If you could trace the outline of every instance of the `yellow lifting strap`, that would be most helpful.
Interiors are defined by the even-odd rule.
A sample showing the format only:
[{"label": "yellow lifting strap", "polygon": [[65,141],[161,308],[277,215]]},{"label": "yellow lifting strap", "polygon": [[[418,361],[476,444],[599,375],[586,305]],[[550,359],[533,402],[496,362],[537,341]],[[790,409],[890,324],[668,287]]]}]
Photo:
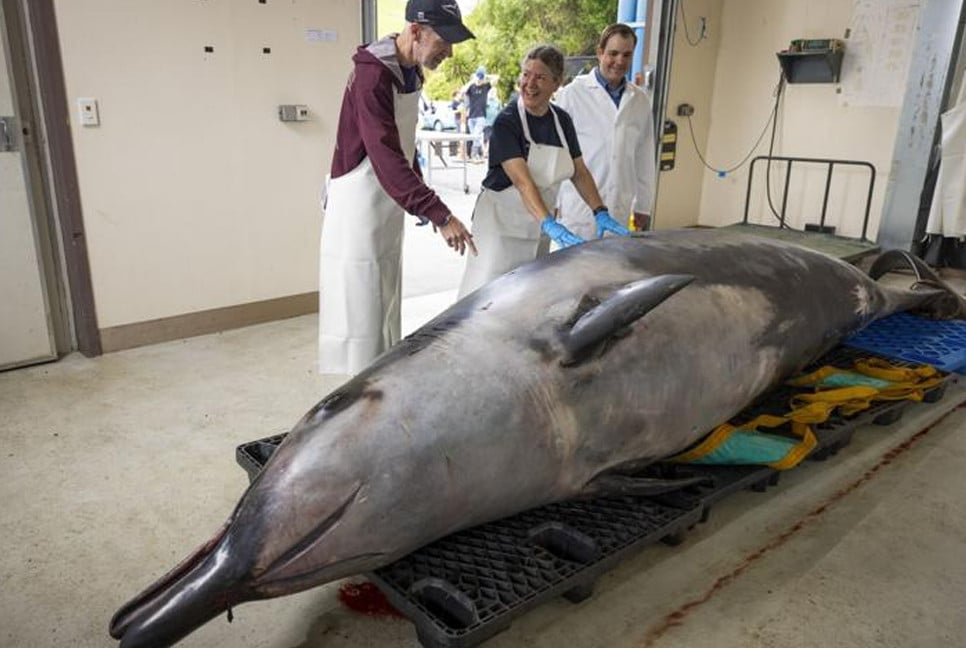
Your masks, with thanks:
[{"label": "yellow lifting strap", "polygon": [[934,367],[926,365],[911,368],[894,366],[883,360],[874,357],[856,361],[852,371],[826,366],[806,375],[788,381],[788,385],[799,387],[813,387],[815,392],[795,394],[790,403],[793,410],[817,403],[827,403],[833,409],[838,408],[841,414],[849,416],[868,408],[876,400],[905,400],[922,401],[926,391],[940,384],[943,378]]},{"label": "yellow lifting strap", "polygon": [[[809,454],[817,444],[817,439],[807,423],[823,421],[829,416],[824,407],[816,408],[803,408],[786,416],[761,415],[739,427],[728,423],[720,425],[698,445],[687,451],[671,458],[670,461],[682,463],[715,463],[711,461],[703,461],[719,448],[737,432],[757,431],[759,427],[772,428],[780,426],[790,421],[792,433],[802,439],[786,451],[786,455],[777,460],[765,464],[778,470],[786,470],[795,466]],[[746,463],[759,463],[753,460]]]},{"label": "yellow lifting strap", "polygon": [[[742,440],[750,441],[747,452],[749,464],[764,464],[779,470],[786,470],[795,466],[816,447],[817,440],[809,424],[825,422],[836,409],[846,417],[868,408],[874,400],[922,400],[925,392],[941,383],[943,378],[933,367],[924,365],[912,368],[895,366],[881,359],[867,358],[856,361],[851,371],[828,366],[786,382],[790,386],[811,388],[815,391],[797,393],[790,400],[790,411],[784,415],[761,415],[739,426],[726,423],[719,426],[695,447],[670,459],[680,463],[720,463],[740,463]],[[757,428],[775,428],[786,423],[791,423],[791,433],[800,440],[794,443],[785,437],[783,443],[773,443],[768,447],[767,441],[780,438],[760,433]],[[773,457],[775,451],[785,453],[779,457]]]}]

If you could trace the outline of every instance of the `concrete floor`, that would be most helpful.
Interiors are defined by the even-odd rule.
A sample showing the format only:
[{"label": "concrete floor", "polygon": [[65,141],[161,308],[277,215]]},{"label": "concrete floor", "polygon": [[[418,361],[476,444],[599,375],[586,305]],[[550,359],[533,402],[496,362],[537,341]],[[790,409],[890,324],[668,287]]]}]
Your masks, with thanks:
[{"label": "concrete floor", "polygon": [[[285,430],[335,384],[314,374],[315,318],[308,316],[229,332],[116,353],[92,360],[73,355],[58,363],[0,374],[3,450],[0,459],[3,552],[0,556],[0,646],[112,646],[105,627],[116,608],[211,535],[232,509],[248,481],[233,459],[236,445]],[[697,647],[782,646],[952,646],[966,635],[966,503],[966,407],[946,412],[966,399],[966,388],[958,385],[937,405],[911,405],[899,424],[859,430],[854,443],[829,462],[808,464],[786,475],[768,494],[740,493],[727,499],[677,547],[652,546],[601,579],[592,598],[576,606],[559,599],[534,610],[490,642],[491,646]],[[218,618],[187,639],[184,646],[294,647],[417,646],[413,626],[404,621],[360,616],[341,608],[332,585],[296,595],[237,607],[232,625]],[[655,641],[648,641],[667,615],[704,596],[715,582],[747,567]],[[888,451],[939,419],[926,435],[846,496],[834,497],[879,463]],[[802,529],[755,561],[748,559],[802,520]],[[809,514],[830,500],[835,502],[821,514]]]},{"label": "concrete floor", "polygon": [[[286,430],[339,381],[315,374],[316,317],[309,316],[117,353],[93,359],[73,355],[53,364],[0,373],[0,501],[5,502],[0,524],[0,647],[114,646],[107,634],[108,620],[118,607],[204,541],[220,526],[247,485],[246,473],[233,461],[236,445]],[[558,599],[533,610],[487,644],[492,647],[717,647],[866,646],[927,647],[960,645],[966,633],[966,502],[966,407],[966,386],[959,384],[937,405],[911,404],[898,424],[859,429],[852,444],[829,462],[807,464],[787,474],[768,494],[742,492],[725,500],[677,547],[651,546],[599,580],[594,596],[577,606]],[[236,607],[233,624],[217,618],[182,642],[193,647],[335,648],[418,645],[413,626],[406,621],[357,615],[340,606],[335,584],[279,599]],[[431,293],[410,292],[403,308],[409,330],[451,299],[453,284],[426,277]],[[908,449],[890,456],[890,450],[911,439]]]}]

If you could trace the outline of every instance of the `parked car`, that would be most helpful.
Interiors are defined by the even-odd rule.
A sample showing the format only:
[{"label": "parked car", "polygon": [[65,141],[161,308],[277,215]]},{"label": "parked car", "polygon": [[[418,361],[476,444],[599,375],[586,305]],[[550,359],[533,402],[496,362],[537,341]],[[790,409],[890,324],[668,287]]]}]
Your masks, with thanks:
[{"label": "parked car", "polygon": [[455,114],[448,102],[442,101],[434,101],[430,102],[421,102],[421,128],[426,130],[447,131],[455,131],[457,128]]}]

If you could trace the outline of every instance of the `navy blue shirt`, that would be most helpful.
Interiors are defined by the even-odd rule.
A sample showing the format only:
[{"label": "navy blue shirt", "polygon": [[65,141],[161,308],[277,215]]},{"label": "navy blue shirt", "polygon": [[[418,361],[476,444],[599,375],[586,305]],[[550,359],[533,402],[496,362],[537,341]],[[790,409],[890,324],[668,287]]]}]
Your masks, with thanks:
[{"label": "navy blue shirt", "polygon": [[419,77],[416,65],[410,67],[400,66],[403,76],[404,82],[403,93],[410,93],[415,91],[419,87],[417,81]]},{"label": "navy blue shirt", "polygon": [[491,86],[487,80],[481,83],[473,83],[467,88],[466,92],[468,107],[468,118],[477,118],[486,116],[487,99]]},{"label": "navy blue shirt", "polygon": [[[486,188],[499,192],[513,185],[501,165],[503,161],[515,158],[526,159],[529,152],[529,143],[525,138],[516,103],[514,102],[505,107],[495,119],[489,146],[488,173],[482,184]],[[552,114],[549,110],[545,115],[539,117],[526,113],[530,135],[533,141],[539,144],[562,146],[560,141]],[[558,117],[572,158],[576,159],[582,156],[573,122],[569,114],[561,108],[551,105],[551,109]]]}]

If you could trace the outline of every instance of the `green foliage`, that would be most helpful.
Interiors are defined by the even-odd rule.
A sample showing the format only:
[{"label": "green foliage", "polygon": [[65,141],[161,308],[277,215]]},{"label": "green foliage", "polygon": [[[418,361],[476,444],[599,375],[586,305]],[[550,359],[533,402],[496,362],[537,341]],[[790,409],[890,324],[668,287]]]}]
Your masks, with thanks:
[{"label": "green foliage", "polygon": [[377,0],[376,5],[376,32],[377,38],[392,33],[400,32],[403,28],[405,24],[405,12],[406,0]]},{"label": "green foliage", "polygon": [[498,76],[497,91],[500,101],[505,101],[515,89],[522,58],[531,47],[540,43],[553,43],[561,49],[565,56],[592,55],[595,51],[597,39],[604,28],[615,20],[617,13],[617,0],[482,0],[464,20],[478,38],[454,46],[454,56],[445,62],[434,72],[429,72],[426,87],[427,94],[434,99],[449,99],[453,92],[465,84],[479,65],[485,66],[489,74]]}]

